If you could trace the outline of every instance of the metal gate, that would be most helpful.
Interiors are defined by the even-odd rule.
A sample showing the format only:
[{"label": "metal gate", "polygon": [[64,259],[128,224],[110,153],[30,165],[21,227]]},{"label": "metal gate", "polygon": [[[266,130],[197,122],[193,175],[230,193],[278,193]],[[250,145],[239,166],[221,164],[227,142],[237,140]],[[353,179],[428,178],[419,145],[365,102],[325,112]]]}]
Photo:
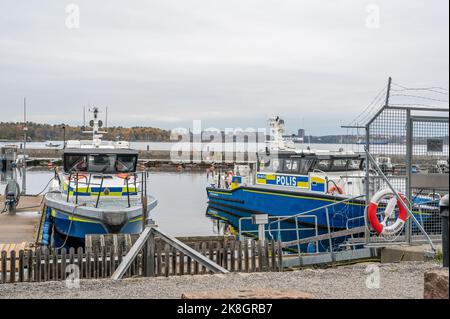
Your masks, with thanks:
[{"label": "metal gate", "polygon": [[[366,126],[366,149],[373,157],[387,179],[377,172],[373,165],[367,160],[366,181],[366,196],[367,204],[378,190],[388,188],[388,182],[399,192],[404,194],[414,215],[434,242],[440,240],[441,226],[439,212],[439,200],[442,195],[448,193],[448,162],[449,158],[448,121],[448,109],[399,106],[384,106],[370,119]],[[371,243],[403,242],[407,243],[424,241],[425,237],[418,227],[410,218],[402,232],[390,238],[385,236],[381,237],[368,230],[366,236],[366,242]],[[391,220],[395,220],[396,216],[392,216]]]}]

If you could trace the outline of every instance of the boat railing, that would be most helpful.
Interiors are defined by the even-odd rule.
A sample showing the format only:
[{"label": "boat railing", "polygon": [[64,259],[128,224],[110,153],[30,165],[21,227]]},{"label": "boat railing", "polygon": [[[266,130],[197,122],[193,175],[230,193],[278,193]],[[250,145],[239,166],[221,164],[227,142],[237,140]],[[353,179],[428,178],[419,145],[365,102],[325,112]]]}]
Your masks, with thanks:
[{"label": "boat railing", "polygon": [[[96,201],[95,208],[97,208],[106,188],[104,185],[105,176],[110,177],[113,175],[112,174],[100,173],[72,172],[69,175],[67,190],[66,200],[68,203],[71,198],[70,193],[72,178],[75,184],[74,193],[76,195],[72,195],[72,198],[75,197],[75,203],[78,204],[79,198],[79,190],[81,186],[86,186],[87,191],[91,186],[98,186],[99,189],[96,195]],[[131,207],[131,202],[130,193],[138,195],[140,194],[142,198],[147,196],[147,174],[146,170],[141,172],[125,173],[123,177],[126,188],[126,195],[127,199],[128,207]],[[92,176],[98,177],[98,176],[102,177],[100,183],[96,183],[92,181]],[[134,186],[134,191],[130,192],[130,187],[131,186]],[[130,177],[133,177],[133,181],[130,186],[130,178]],[[84,181],[81,181],[82,178],[79,176],[83,176]],[[140,174],[140,180],[137,179]],[[141,186],[139,189],[139,185]]]},{"label": "boat railing", "polygon": [[[318,236],[318,219],[316,215],[301,215],[294,218],[295,227],[291,228],[290,227],[286,228],[281,226],[281,221],[285,220],[285,216],[268,216],[268,221],[272,220],[269,225],[276,223],[277,227],[273,229],[269,227],[264,229],[264,238],[267,234],[269,238],[277,240],[281,240],[282,236],[281,235],[282,232],[290,232],[295,231],[297,235],[297,239],[301,238],[300,235],[302,231],[314,231],[315,236]],[[253,217],[240,217],[238,223],[238,231],[239,239],[241,239],[243,234],[249,234],[251,235],[255,233],[258,234],[260,230],[248,229],[243,228],[243,220],[252,220]],[[298,223],[301,223],[300,219],[306,219],[303,224],[311,225],[311,227],[300,227]],[[319,252],[318,240],[315,244],[315,251]],[[300,245],[301,244],[297,243],[297,248],[300,252]],[[277,232],[275,237],[272,232]]]}]

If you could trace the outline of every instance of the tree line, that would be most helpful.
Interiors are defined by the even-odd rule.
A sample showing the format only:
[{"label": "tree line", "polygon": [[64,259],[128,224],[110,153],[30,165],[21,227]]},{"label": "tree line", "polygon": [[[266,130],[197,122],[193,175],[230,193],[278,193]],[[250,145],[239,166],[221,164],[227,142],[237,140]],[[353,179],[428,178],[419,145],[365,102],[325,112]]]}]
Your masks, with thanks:
[{"label": "tree line", "polygon": [[[61,124],[56,124],[56,125],[28,122],[27,125],[27,137],[28,141],[64,140],[64,130],[66,140],[75,139],[89,139],[89,134],[82,134],[83,130],[90,130],[90,128],[84,128],[80,126],[73,126]],[[153,141],[157,142],[164,141],[169,141],[170,137],[170,131],[151,127],[128,127],[130,128],[120,127],[110,127],[106,129],[107,133],[103,138],[110,140],[143,141]],[[0,122],[0,140],[7,140],[14,141],[23,140],[24,136],[24,123]]]}]

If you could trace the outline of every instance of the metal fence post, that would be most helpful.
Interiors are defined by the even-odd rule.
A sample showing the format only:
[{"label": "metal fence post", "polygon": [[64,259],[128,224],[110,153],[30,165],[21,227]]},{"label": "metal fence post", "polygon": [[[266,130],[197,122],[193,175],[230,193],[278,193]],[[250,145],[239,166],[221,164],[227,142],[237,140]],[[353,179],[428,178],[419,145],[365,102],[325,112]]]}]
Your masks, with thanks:
[{"label": "metal fence post", "polygon": [[443,267],[449,267],[449,233],[448,235],[449,227],[449,195],[447,194],[441,199],[440,204],[440,210],[442,221],[442,242],[443,262]]},{"label": "metal fence post", "polygon": [[[366,146],[367,151],[365,155],[365,169],[366,167],[365,176],[365,189],[366,195],[365,193],[366,207],[369,205],[370,199],[370,160],[368,154],[370,150],[370,125],[369,123],[366,127],[365,137],[366,139]],[[370,233],[367,227],[366,226],[365,233],[365,242],[369,244],[370,238]],[[367,225],[366,216],[366,210],[364,213],[364,218]]]},{"label": "metal fence post", "polygon": [[[406,176],[405,195],[409,202],[411,202],[412,196],[411,186],[412,164],[412,159],[413,151],[412,147],[413,143],[413,128],[411,115],[411,111],[409,108],[406,112],[406,161],[405,165],[406,170],[405,174]],[[407,219],[405,227],[405,238],[407,243],[411,245],[412,239],[412,224],[410,219]]]},{"label": "metal fence post", "polygon": [[326,216],[327,224],[329,239],[329,246],[331,259],[334,263],[334,255],[332,243],[331,229],[330,225],[329,212],[328,208],[326,208]]}]

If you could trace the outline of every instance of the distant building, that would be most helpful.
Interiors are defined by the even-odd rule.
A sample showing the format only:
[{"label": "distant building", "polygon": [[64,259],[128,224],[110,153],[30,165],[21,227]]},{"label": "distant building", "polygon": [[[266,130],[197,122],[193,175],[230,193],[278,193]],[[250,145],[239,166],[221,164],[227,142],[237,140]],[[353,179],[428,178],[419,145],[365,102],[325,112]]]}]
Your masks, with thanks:
[{"label": "distant building", "polygon": [[288,135],[283,135],[283,138],[286,140],[291,141],[295,143],[303,143],[305,138],[305,130],[303,129],[298,129],[297,134],[298,135],[294,134]]}]

